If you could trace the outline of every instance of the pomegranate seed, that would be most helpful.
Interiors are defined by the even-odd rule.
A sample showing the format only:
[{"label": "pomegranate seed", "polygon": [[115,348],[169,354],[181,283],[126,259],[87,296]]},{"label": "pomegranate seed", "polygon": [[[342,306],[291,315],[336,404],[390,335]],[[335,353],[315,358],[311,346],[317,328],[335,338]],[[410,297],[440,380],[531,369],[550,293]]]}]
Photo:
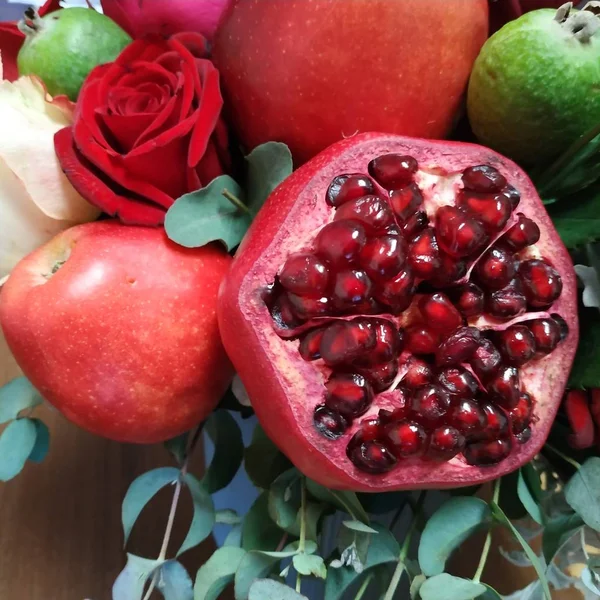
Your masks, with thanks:
[{"label": "pomegranate seed", "polygon": [[501,194],[493,197],[472,195],[467,192],[461,196],[460,203],[468,212],[471,216],[477,219],[481,224],[484,230],[489,233],[496,233],[502,230],[506,225],[512,212],[511,200]]},{"label": "pomegranate seed", "polygon": [[485,253],[477,264],[476,269],[477,276],[481,284],[486,288],[496,290],[501,289],[507,286],[513,278],[515,274],[515,262],[513,258],[507,251],[497,247],[492,247]]},{"label": "pomegranate seed", "polygon": [[406,238],[407,239],[412,239],[419,233],[425,229],[429,225],[429,220],[425,211],[419,211],[407,219],[405,223],[402,226],[402,231]]},{"label": "pomegranate seed", "polygon": [[462,316],[454,306],[446,295],[440,292],[434,294],[422,297],[419,302],[419,308],[424,318],[430,327],[443,331],[452,331],[457,328],[462,324]]},{"label": "pomegranate seed", "polygon": [[507,184],[506,178],[496,169],[489,165],[478,165],[464,169],[462,176],[462,181],[465,188],[480,193],[487,193],[500,192]]},{"label": "pomegranate seed", "polygon": [[446,461],[450,460],[464,450],[465,441],[464,436],[455,428],[446,426],[434,430],[431,435],[429,446],[427,450],[427,456],[435,460]]},{"label": "pomegranate seed", "polygon": [[510,454],[512,447],[510,439],[498,439],[489,441],[472,443],[467,445],[464,452],[465,459],[469,465],[479,466],[492,465],[499,463],[503,460]]},{"label": "pomegranate seed", "polygon": [[330,439],[334,440],[339,438],[348,429],[348,422],[343,416],[336,412],[331,410],[324,405],[320,405],[314,410],[313,421],[316,428],[321,434]]},{"label": "pomegranate seed", "polygon": [[393,360],[386,363],[379,364],[366,368],[357,367],[356,370],[366,377],[370,382],[375,392],[378,393],[387,390],[394,381],[398,373],[399,368],[397,360]]},{"label": "pomegranate seed", "polygon": [[555,313],[550,316],[558,323],[560,330],[560,342],[564,341],[568,337],[569,331],[569,327],[566,321],[558,314]]},{"label": "pomegranate seed", "polygon": [[505,359],[512,365],[520,366],[526,363],[535,355],[536,349],[534,336],[527,326],[520,324],[516,324],[499,333],[497,342],[498,348]]},{"label": "pomegranate seed", "polygon": [[445,416],[450,406],[450,395],[440,387],[433,384],[427,384],[416,389],[414,392],[412,400],[412,409],[415,419],[422,422],[427,425],[435,425]]},{"label": "pomegranate seed", "polygon": [[522,214],[520,214],[517,223],[512,227],[508,231],[500,240],[500,243],[514,252],[518,252],[526,247],[530,246],[538,242],[540,238],[540,230],[536,223]]},{"label": "pomegranate seed", "polygon": [[395,457],[385,444],[377,441],[371,441],[348,447],[347,453],[349,458],[359,470],[373,474],[382,474],[392,469],[395,465],[397,461]]},{"label": "pomegranate seed", "polygon": [[558,272],[550,265],[546,261],[538,259],[533,259],[522,262],[519,268],[519,278],[522,284],[525,296],[529,305],[535,308],[544,308],[550,306],[560,295],[562,291],[562,281]]},{"label": "pomegranate seed", "polygon": [[377,342],[375,333],[365,320],[357,319],[351,321],[338,321],[328,326],[323,333],[320,346],[320,354],[327,365],[332,366],[343,364],[348,364],[357,359],[364,356],[375,347]]},{"label": "pomegranate seed", "polygon": [[389,190],[396,189],[411,183],[418,168],[418,162],[413,157],[404,155],[394,154],[386,154],[378,157],[370,161],[368,168],[369,174],[383,187]]},{"label": "pomegranate seed", "polygon": [[363,248],[360,254],[360,264],[371,278],[378,280],[383,279],[388,279],[397,275],[404,264],[406,260],[406,243],[402,237],[395,235],[385,235],[380,237],[370,239]]},{"label": "pomegranate seed", "polygon": [[487,242],[487,235],[484,229],[480,223],[474,219],[466,215],[456,207],[450,206],[443,206],[437,210],[436,219],[436,234],[440,248],[452,256],[459,258],[469,256],[481,249]]},{"label": "pomegranate seed", "polygon": [[279,276],[280,283],[288,291],[298,295],[321,296],[328,284],[329,272],[327,265],[316,256],[311,254],[301,253],[290,255],[284,265]]},{"label": "pomegranate seed", "polygon": [[397,218],[401,223],[405,223],[410,217],[414,215],[419,208],[423,203],[423,196],[421,191],[416,184],[412,183],[404,187],[393,190],[390,194],[390,203]]},{"label": "pomegranate seed", "polygon": [[523,431],[519,433],[514,436],[518,443],[523,444],[527,443],[530,439],[532,434],[532,431],[530,427],[526,427]]},{"label": "pomegranate seed", "polygon": [[486,416],[482,409],[475,401],[468,399],[461,399],[451,410],[448,416],[448,421],[462,433],[469,436],[482,432],[486,426]]},{"label": "pomegranate seed", "polygon": [[509,319],[517,316],[523,313],[526,309],[526,299],[521,285],[519,281],[515,279],[502,289],[494,291],[486,297],[486,310],[492,316],[499,319]]},{"label": "pomegranate seed", "polygon": [[473,353],[469,361],[475,373],[480,380],[486,380],[494,375],[500,367],[502,358],[499,352],[491,341],[487,338],[483,338],[476,349]]},{"label": "pomegranate seed", "polygon": [[356,259],[366,242],[366,235],[364,227],[358,222],[349,220],[343,221],[339,220],[328,224],[321,229],[316,237],[314,246],[316,253],[334,267],[344,265]]},{"label": "pomegranate seed", "polygon": [[512,210],[516,209],[519,204],[521,199],[521,195],[519,191],[513,186],[507,183],[501,193],[508,198],[511,204]]},{"label": "pomegranate seed", "polygon": [[301,321],[297,318],[291,302],[287,294],[284,293],[279,295],[270,306],[269,309],[272,319],[278,327],[285,329],[292,329],[300,325]]},{"label": "pomegranate seed", "polygon": [[313,361],[321,358],[320,348],[325,328],[319,328],[308,332],[302,336],[299,346],[299,352],[302,358],[306,361]]},{"label": "pomegranate seed", "polygon": [[441,265],[439,248],[433,228],[428,228],[416,236],[409,247],[408,259],[411,266],[416,277],[427,279],[432,276]]},{"label": "pomegranate seed", "polygon": [[411,268],[406,268],[392,279],[376,285],[374,294],[377,300],[391,308],[393,313],[397,314],[403,312],[411,304],[414,294],[414,278]]},{"label": "pomegranate seed", "polygon": [[378,418],[369,418],[361,421],[360,426],[360,430],[362,441],[372,441],[376,439],[381,436],[382,431],[381,424]]},{"label": "pomegranate seed", "polygon": [[572,433],[569,437],[569,444],[573,447],[579,449],[589,448],[593,445],[595,436],[594,423],[590,409],[589,401],[586,393],[581,390],[572,390],[566,393],[564,403],[565,411],[571,427]]},{"label": "pomegranate seed", "polygon": [[533,402],[530,395],[524,391],[520,395],[516,406],[509,410],[509,414],[512,430],[514,434],[521,433],[530,424],[533,407]]},{"label": "pomegranate seed", "polygon": [[300,319],[307,320],[327,314],[331,308],[331,303],[327,297],[316,298],[312,298],[305,296],[299,296],[288,292],[287,296],[291,305],[293,313]]},{"label": "pomegranate seed", "polygon": [[361,362],[355,362],[362,366],[366,366],[388,362],[397,358],[401,351],[403,346],[403,334],[392,322],[385,319],[381,319],[369,318],[364,320],[368,327],[372,329],[376,338],[375,346]]},{"label": "pomegranate seed", "polygon": [[560,326],[556,320],[551,318],[546,318],[542,319],[537,319],[527,323],[534,339],[536,351],[541,354],[549,354],[556,348],[561,339],[561,335]]},{"label": "pomegranate seed", "polygon": [[372,181],[367,177],[360,174],[346,174],[335,177],[329,187],[326,194],[326,201],[329,206],[337,207],[351,200],[367,195],[375,194],[375,187]]},{"label": "pomegranate seed", "polygon": [[350,219],[358,221],[362,224],[368,234],[372,235],[381,232],[394,223],[394,215],[392,210],[388,203],[383,199],[374,195],[371,195],[348,201],[336,210],[334,220],[336,221]]},{"label": "pomegranate seed", "polygon": [[418,325],[410,326],[406,331],[406,349],[413,354],[423,355],[434,354],[438,348],[440,341],[440,335],[439,333],[424,326]]},{"label": "pomegranate seed", "polygon": [[479,385],[476,379],[471,373],[461,366],[447,367],[439,371],[436,379],[438,384],[446,391],[453,396],[457,396],[461,398],[471,398],[475,396],[479,389]]},{"label": "pomegranate seed", "polygon": [[385,430],[388,438],[392,445],[392,449],[395,455],[399,458],[405,458],[418,456],[424,451],[427,439],[427,435],[422,426],[414,422],[408,421],[401,422],[392,424],[387,426]]},{"label": "pomegranate seed", "polygon": [[398,388],[385,394],[385,396],[380,396],[380,399],[384,398],[390,401],[393,410],[380,409],[378,416],[382,423],[386,424],[397,421],[403,420],[408,415],[409,409],[409,392],[403,388]]},{"label": "pomegranate seed", "polygon": [[502,366],[493,378],[489,382],[486,387],[492,401],[507,409],[514,408],[518,403],[520,394],[519,383],[519,374],[517,368],[510,366]]},{"label": "pomegranate seed", "polygon": [[433,379],[433,369],[424,361],[416,358],[412,358],[409,363],[407,372],[402,381],[403,385],[412,390],[424,385]]},{"label": "pomegranate seed", "polygon": [[476,284],[469,282],[459,288],[450,291],[449,294],[455,305],[464,317],[475,317],[482,314],[484,307],[484,293]]},{"label": "pomegranate seed", "polygon": [[372,283],[365,271],[356,269],[346,269],[338,272],[335,277],[332,298],[334,305],[341,310],[347,310],[366,301],[372,290]]},{"label": "pomegranate seed", "polygon": [[484,402],[480,405],[486,417],[486,425],[484,430],[481,435],[475,437],[486,439],[492,439],[503,438],[508,434],[509,428],[509,424],[508,419],[504,411],[488,402]]},{"label": "pomegranate seed", "polygon": [[457,365],[461,363],[468,362],[480,346],[481,340],[481,333],[477,328],[471,327],[460,327],[449,336],[445,340],[440,346],[436,354],[436,365],[443,366]]},{"label": "pomegranate seed", "polygon": [[339,413],[346,418],[351,419],[361,415],[367,410],[373,398],[373,392],[371,386],[363,376],[359,374],[340,373],[342,374],[333,374],[325,385],[326,389],[326,398],[325,403],[328,408]]},{"label": "pomegranate seed", "polygon": [[467,272],[467,263],[462,260],[457,260],[444,253],[440,253],[441,264],[439,268],[433,276],[430,282],[432,286],[439,287],[445,287],[454,283],[463,278]]}]

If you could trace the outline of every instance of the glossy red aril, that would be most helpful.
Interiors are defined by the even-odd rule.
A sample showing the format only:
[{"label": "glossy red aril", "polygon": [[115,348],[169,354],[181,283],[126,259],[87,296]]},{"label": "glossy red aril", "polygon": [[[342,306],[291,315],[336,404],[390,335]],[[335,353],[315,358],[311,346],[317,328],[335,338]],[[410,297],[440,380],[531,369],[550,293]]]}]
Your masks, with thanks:
[{"label": "glossy red aril", "polygon": [[221,295],[220,322],[222,336],[265,430],[304,474],[331,488],[369,491],[469,485],[499,477],[530,460],[543,444],[559,402],[577,341],[576,286],[571,262],[527,177],[504,158],[477,146],[406,139],[371,134],[346,140],[291,175],[268,200],[243,242]]}]

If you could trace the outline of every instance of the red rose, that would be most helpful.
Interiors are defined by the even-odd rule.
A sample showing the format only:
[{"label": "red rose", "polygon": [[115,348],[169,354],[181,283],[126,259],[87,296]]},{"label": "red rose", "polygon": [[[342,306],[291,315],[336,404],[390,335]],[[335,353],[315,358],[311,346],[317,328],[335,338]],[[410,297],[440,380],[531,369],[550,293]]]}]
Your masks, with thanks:
[{"label": "red rose", "polygon": [[203,187],[229,167],[227,131],[220,117],[222,105],[218,72],[207,56],[207,41],[200,34],[184,33],[165,39],[156,37],[134,41],[114,62],[96,67],[87,78],[79,95],[73,125],[55,134],[55,150],[65,174],[80,194],[105,212],[131,224],[157,225],[162,223],[167,210],[177,198],[186,193]]}]

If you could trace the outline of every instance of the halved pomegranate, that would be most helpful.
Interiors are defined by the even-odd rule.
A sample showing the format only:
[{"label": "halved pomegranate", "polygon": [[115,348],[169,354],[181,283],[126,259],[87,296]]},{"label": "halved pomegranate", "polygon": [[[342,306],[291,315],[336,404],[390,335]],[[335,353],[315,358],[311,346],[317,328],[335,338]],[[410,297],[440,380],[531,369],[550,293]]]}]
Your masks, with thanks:
[{"label": "halved pomegranate", "polygon": [[487,481],[513,470],[530,460],[544,443],[561,399],[577,344],[576,281],[571,261],[529,179],[514,163],[483,147],[468,144],[414,139],[378,134],[363,134],[337,143],[295,172],[269,198],[244,240],[222,288],[219,317],[224,344],[241,377],[263,428],[303,473],[330,488],[366,491],[456,487]]}]

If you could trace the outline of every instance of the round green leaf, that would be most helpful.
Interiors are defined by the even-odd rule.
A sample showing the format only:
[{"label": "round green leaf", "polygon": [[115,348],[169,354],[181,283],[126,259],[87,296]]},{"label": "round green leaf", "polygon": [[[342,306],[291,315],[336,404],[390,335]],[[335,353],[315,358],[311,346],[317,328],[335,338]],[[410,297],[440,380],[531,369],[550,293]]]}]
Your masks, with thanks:
[{"label": "round green leaf", "polygon": [[327,569],[324,563],[323,558],[317,555],[311,555],[303,553],[294,555],[292,562],[294,567],[299,574],[306,576],[312,576],[323,579],[326,579],[327,575]]},{"label": "round green leaf", "polygon": [[443,573],[427,579],[421,586],[419,591],[422,600],[470,600],[477,597],[486,592],[486,587],[482,584]]},{"label": "round green leaf", "polygon": [[48,427],[39,419],[32,419],[36,427],[36,439],[35,444],[28,458],[31,461],[35,463],[41,463],[45,458],[49,450],[50,434]]},{"label": "round green leaf", "polygon": [[223,509],[215,512],[215,523],[230,525],[236,525],[241,523],[241,519],[237,512],[231,509]]},{"label": "round green leaf", "polygon": [[242,463],[244,452],[244,446],[240,429],[233,417],[226,411],[219,410],[211,414],[205,425],[205,430],[213,441],[215,450],[214,455],[202,481],[203,487],[211,494],[224,488],[233,480]]},{"label": "round green leaf", "polygon": [[10,381],[0,388],[0,424],[16,419],[21,411],[41,404],[43,400],[39,393],[26,377],[19,377]]},{"label": "round green leaf", "polygon": [[483,584],[486,589],[485,593],[482,595],[480,600],[503,600],[503,597],[494,589],[490,586],[486,584]]},{"label": "round green leaf", "polygon": [[527,510],[521,501],[517,491],[519,479],[519,470],[510,473],[502,477],[498,504],[499,504],[504,512],[510,519],[515,520],[524,518],[527,514]]},{"label": "round green leaf", "polygon": [[177,554],[177,556],[196,546],[206,539],[212,531],[215,521],[215,511],[213,501],[210,495],[204,488],[201,482],[189,473],[184,476],[184,481],[191,494],[193,503],[193,516],[188,533]]},{"label": "round green leaf", "polygon": [[427,522],[422,534],[419,545],[418,554],[419,563],[424,574],[429,576],[438,575],[443,573],[446,562],[452,552],[480,527],[491,522],[491,511],[488,505],[481,499],[472,497],[453,497],[438,509]]},{"label": "round green leaf", "polygon": [[352,520],[350,521],[343,521],[343,525],[350,530],[359,532],[366,533],[376,534],[378,531],[369,526],[359,521]]},{"label": "round green leaf", "polygon": [[525,479],[522,470],[518,470],[518,476],[517,493],[521,502],[533,520],[539,524],[542,525],[544,521],[544,516],[541,508],[538,504],[533,496]]},{"label": "round green leaf", "polygon": [[242,546],[246,551],[255,550],[274,550],[278,545],[283,533],[270,518],[268,507],[268,494],[264,491],[256,500],[244,518],[242,533]]},{"label": "round green leaf", "polygon": [[369,525],[369,517],[361,504],[355,492],[345,491],[331,490],[309,479],[306,480],[307,489],[312,496],[321,501],[334,506],[348,513],[355,519]]},{"label": "round green leaf", "polygon": [[181,467],[184,461],[186,456],[187,446],[189,435],[189,431],[174,438],[168,440],[164,442],[164,446],[170,453]]},{"label": "round green leaf", "polygon": [[231,546],[225,546],[216,550],[204,564],[198,570],[194,587],[194,600],[216,600],[224,589],[233,581],[235,573],[247,551],[243,549]]},{"label": "round green leaf", "polygon": [[163,467],[146,472],[133,481],[128,490],[123,501],[122,508],[122,522],[124,533],[124,544],[127,544],[128,539],[134,524],[145,506],[158,492],[162,488],[177,481],[180,473],[179,470],[173,467]]},{"label": "round green leaf", "polygon": [[5,429],[0,436],[0,481],[8,481],[20,473],[29,457],[34,449],[37,435],[37,429],[33,420],[24,418],[20,418],[11,422]]},{"label": "round green leaf", "polygon": [[248,600],[308,600],[307,597],[296,592],[287,586],[274,580],[266,579],[254,581],[249,591]]},{"label": "round green leaf", "polygon": [[160,568],[160,575],[157,582],[157,587],[163,596],[164,600],[194,600],[193,583],[186,569],[177,561],[171,560],[164,563]]},{"label": "round green leaf", "polygon": [[596,531],[600,532],[600,503],[598,500],[600,497],[600,457],[593,457],[588,459],[574,475],[568,483],[565,489],[565,496],[568,503],[571,507],[583,520],[587,525]]},{"label": "round green leaf", "polygon": [[242,539],[242,525],[241,523],[232,527],[232,528],[225,539],[223,543],[224,546],[241,547]]},{"label": "round green leaf", "polygon": [[246,472],[253,483],[258,487],[264,489],[268,489],[275,479],[284,472],[293,467],[292,463],[285,457],[267,436],[259,424],[255,426],[251,443],[246,449],[244,457],[244,464]]},{"label": "round green leaf", "polygon": [[583,521],[579,515],[574,514],[568,515],[561,515],[547,521],[544,528],[542,538],[542,543],[543,553],[546,563],[549,564],[553,561],[555,556],[563,545],[578,531],[584,526]]},{"label": "round green leaf", "polygon": [[270,486],[268,497],[268,508],[271,519],[281,528],[289,532],[296,522],[301,503],[300,496],[301,495],[300,484],[301,475],[295,468],[282,473]]},{"label": "round green leaf", "polygon": [[247,600],[250,588],[254,581],[268,576],[281,559],[268,556],[258,552],[253,551],[247,553],[241,561],[235,574],[234,583],[234,588],[235,600]]},{"label": "round green leaf", "polygon": [[114,583],[112,590],[112,600],[142,600],[146,584],[156,569],[162,563],[156,560],[151,560],[127,553],[127,563],[125,567],[118,576]]}]

